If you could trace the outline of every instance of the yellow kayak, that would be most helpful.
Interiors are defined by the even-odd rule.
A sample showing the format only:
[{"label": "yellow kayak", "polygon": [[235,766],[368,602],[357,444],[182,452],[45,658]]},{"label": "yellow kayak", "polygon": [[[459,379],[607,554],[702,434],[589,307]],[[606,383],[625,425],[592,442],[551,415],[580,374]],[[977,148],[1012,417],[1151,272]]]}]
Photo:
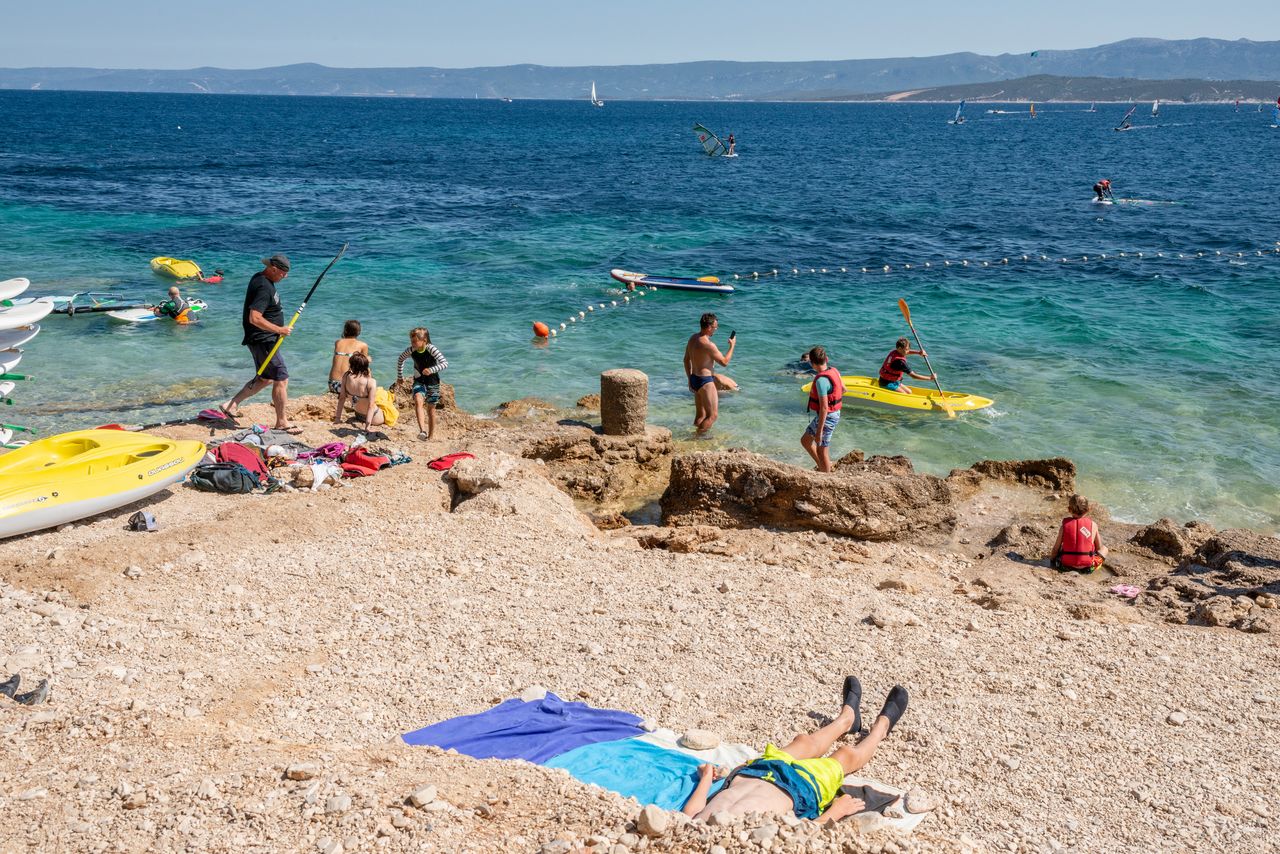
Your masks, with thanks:
[{"label": "yellow kayak", "polygon": [[197,279],[203,278],[201,268],[193,261],[159,256],[151,259],[150,264],[152,270],[159,275],[178,280]]},{"label": "yellow kayak", "polygon": [[[912,386],[912,393],[907,394],[882,388],[877,384],[876,378],[863,376],[843,376],[845,402],[856,401],[902,409],[943,413],[948,409],[958,413],[979,410],[993,405],[993,400],[975,395],[944,390],[940,395],[937,389]],[[807,383],[802,389],[806,394],[810,391],[812,383]],[[946,407],[938,405],[940,400]]]},{"label": "yellow kayak", "polygon": [[36,441],[0,456],[0,539],[52,527],[102,513],[139,501],[181,480],[202,460],[206,447],[199,441],[180,441],[147,434],[112,430],[87,430],[66,433]]}]

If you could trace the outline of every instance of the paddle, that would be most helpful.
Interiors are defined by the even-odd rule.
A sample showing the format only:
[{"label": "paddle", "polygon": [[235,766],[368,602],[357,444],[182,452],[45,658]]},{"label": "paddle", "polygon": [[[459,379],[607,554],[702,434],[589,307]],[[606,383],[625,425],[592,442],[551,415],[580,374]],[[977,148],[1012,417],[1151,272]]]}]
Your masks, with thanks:
[{"label": "paddle", "polygon": [[[291,330],[296,323],[324,277],[331,268],[343,255],[348,247],[349,243],[345,243],[339,252],[328,264],[317,278],[311,288],[291,319],[287,328]],[[261,376],[287,336],[280,335],[258,370],[256,375]]]},{"label": "paddle", "polygon": [[927,355],[923,355],[924,350],[917,333],[911,320],[910,311],[905,299],[899,299],[898,304],[899,308],[910,328],[927,366],[933,376],[933,380],[940,396],[934,399],[934,403],[945,412],[949,418],[957,418],[956,413],[942,398],[943,392],[929,361]]}]

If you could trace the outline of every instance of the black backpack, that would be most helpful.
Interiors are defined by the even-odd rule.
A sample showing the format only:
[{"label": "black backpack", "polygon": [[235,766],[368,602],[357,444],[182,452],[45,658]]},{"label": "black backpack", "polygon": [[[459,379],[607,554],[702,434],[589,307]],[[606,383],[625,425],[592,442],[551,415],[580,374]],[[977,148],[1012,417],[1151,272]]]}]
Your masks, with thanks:
[{"label": "black backpack", "polygon": [[225,462],[199,465],[189,473],[187,480],[189,485],[199,490],[229,494],[241,494],[250,493],[260,486],[259,479],[243,466],[237,463]]}]

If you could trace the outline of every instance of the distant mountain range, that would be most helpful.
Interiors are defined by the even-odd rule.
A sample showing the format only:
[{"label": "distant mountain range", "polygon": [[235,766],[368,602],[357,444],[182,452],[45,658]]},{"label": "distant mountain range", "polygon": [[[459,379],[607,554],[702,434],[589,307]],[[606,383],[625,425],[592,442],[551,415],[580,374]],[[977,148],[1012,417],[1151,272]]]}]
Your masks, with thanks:
[{"label": "distant mountain range", "polygon": [[1056,101],[1099,102],[1160,101],[1193,103],[1206,102],[1273,102],[1280,93],[1280,81],[1143,80],[1130,78],[1035,76],[987,83],[963,84],[903,91],[832,97],[819,100],[848,101],[891,100],[898,101],[952,102],[961,100],[1003,102],[1045,102]]},{"label": "distant mountain range", "polygon": [[710,61],[653,65],[562,67],[529,65],[460,69],[430,68],[332,68],[312,63],[251,70],[208,68],[173,70],[62,68],[0,69],[0,88],[146,92],[187,92],[238,94],[585,99],[594,80],[603,99],[795,100],[847,98],[851,96],[1034,78],[1042,76],[1182,81],[1270,81],[1280,79],[1280,41],[1132,39],[1092,48],[990,56],[960,52],[936,57],[794,62],[742,62]]}]

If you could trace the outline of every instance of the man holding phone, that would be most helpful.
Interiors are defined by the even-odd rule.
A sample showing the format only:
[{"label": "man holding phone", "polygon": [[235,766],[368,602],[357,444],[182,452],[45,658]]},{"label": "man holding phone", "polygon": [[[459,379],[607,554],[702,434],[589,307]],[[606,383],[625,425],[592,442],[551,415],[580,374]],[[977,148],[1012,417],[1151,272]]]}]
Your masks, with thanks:
[{"label": "man holding phone", "polygon": [[718,319],[714,313],[704,313],[700,321],[700,331],[688,340],[684,356],[684,366],[690,389],[694,393],[696,408],[694,426],[698,435],[706,434],[718,418],[718,392],[715,382],[714,365],[728,366],[733,355],[736,344],[736,331],[730,333],[728,353],[723,355],[711,337],[718,328]]}]

